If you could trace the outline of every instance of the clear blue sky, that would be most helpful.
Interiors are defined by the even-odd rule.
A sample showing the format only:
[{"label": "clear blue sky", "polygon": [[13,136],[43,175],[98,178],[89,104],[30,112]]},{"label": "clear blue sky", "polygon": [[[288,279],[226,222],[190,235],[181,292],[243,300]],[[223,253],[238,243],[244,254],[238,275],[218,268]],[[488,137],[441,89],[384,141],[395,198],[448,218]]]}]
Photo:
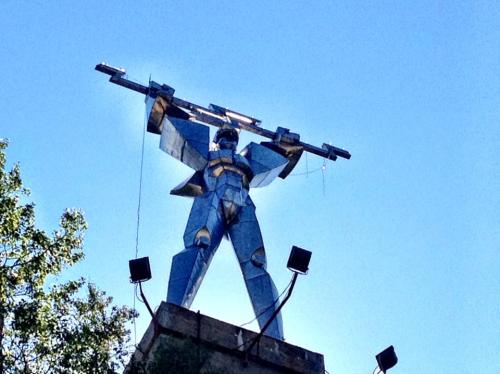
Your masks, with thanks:
[{"label": "clear blue sky", "polygon": [[[481,1],[359,2],[307,1],[185,1],[116,2],[4,1],[0,4],[0,136],[10,138],[9,161],[19,161],[36,205],[41,227],[52,230],[65,207],[81,207],[89,222],[84,263],[66,272],[64,277],[86,276],[114,297],[117,304],[133,304],[132,286],[128,282],[128,260],[135,256],[135,233],[144,106],[142,96],[108,83],[106,77],[92,69],[101,61],[127,68],[131,78],[147,83],[150,73],[153,79],[173,86],[179,96],[201,104],[216,103],[260,118],[267,129],[282,125],[300,133],[304,141],[319,145],[325,141],[351,150],[351,161],[328,162],[323,179],[321,172],[279,180],[267,188],[252,192],[267,248],[269,267],[279,289],[286,287],[291,275],[285,267],[290,247],[295,244],[314,252],[309,274],[300,278],[292,298],[284,310],[285,334],[289,342],[324,354],[329,373],[370,373],[375,365],[374,354],[393,343],[401,361],[390,373],[497,373],[500,369],[500,157],[500,4]],[[151,257],[153,277],[144,287],[152,305],[165,299],[171,256],[182,248],[182,236],[191,200],[169,195],[169,191],[191,172],[159,150],[157,136],[146,134],[139,254]],[[253,318],[235,256],[226,241],[217,254],[192,309],[238,325]],[[319,169],[324,161],[311,155],[297,166],[296,172]],[[140,304],[139,337],[149,321],[147,311]],[[253,139],[242,136],[241,145]]]}]

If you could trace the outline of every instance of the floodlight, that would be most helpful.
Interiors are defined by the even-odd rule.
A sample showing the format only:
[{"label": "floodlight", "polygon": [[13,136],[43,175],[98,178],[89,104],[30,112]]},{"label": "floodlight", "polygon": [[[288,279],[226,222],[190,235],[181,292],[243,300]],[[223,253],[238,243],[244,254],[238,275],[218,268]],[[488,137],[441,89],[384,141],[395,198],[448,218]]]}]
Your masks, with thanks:
[{"label": "floodlight", "polygon": [[151,273],[149,261],[149,257],[143,257],[135,259],[129,261],[130,277],[132,283],[139,283],[151,279]]},{"label": "floodlight", "polygon": [[378,364],[378,368],[379,368],[381,372],[385,374],[387,370],[393,367],[397,364],[398,360],[398,359],[395,353],[394,347],[392,345],[387,348],[375,356]]},{"label": "floodlight", "polygon": [[306,274],[308,270],[308,266],[311,258],[311,252],[296,246],[293,246],[287,264],[287,268],[294,272],[302,274]]},{"label": "floodlight", "polygon": [[155,334],[159,324],[159,323],[144,294],[142,288],[142,282],[146,281],[152,278],[149,261],[149,257],[143,257],[141,258],[137,258],[129,261],[130,276],[131,282],[139,285],[140,294],[142,299],[148,310],[154,322],[155,330]]}]

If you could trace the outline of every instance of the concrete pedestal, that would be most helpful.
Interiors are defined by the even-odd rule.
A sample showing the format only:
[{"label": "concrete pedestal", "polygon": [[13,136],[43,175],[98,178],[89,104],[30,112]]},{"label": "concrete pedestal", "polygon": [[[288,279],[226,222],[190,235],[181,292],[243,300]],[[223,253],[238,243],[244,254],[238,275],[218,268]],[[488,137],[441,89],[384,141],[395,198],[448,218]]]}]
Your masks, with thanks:
[{"label": "concrete pedestal", "polygon": [[249,353],[244,352],[246,348],[257,335],[256,333],[188,310],[175,305],[162,302],[156,313],[157,325],[152,321],[143,337],[123,374],[154,373],[172,373],[181,374],[185,373],[224,374],[240,373],[253,374],[297,373],[324,373],[324,363],[322,355],[266,336],[262,337]]}]

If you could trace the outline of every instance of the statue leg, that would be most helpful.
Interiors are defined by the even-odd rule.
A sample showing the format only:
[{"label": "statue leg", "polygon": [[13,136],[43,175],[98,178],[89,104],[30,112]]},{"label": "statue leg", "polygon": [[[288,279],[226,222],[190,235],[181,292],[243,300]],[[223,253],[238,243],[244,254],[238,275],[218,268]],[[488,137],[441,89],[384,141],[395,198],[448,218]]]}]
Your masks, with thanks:
[{"label": "statue leg", "polygon": [[189,308],[197,292],[213,256],[221,241],[224,231],[224,223],[221,211],[219,207],[219,200],[215,193],[207,193],[199,197],[195,198],[189,217],[184,236],[184,241],[185,249],[173,257],[168,287],[167,302]]},{"label": "statue leg", "polygon": [[[261,329],[266,323],[275,311],[279,303],[277,290],[269,274],[266,269],[266,256],[261,233],[255,213],[255,207],[248,197],[248,205],[241,208],[237,218],[228,231],[232,243],[238,259],[244,278],[247,290],[249,294],[254,311]],[[278,339],[283,340],[283,332],[281,315],[278,314],[268,328],[264,334]]]}]

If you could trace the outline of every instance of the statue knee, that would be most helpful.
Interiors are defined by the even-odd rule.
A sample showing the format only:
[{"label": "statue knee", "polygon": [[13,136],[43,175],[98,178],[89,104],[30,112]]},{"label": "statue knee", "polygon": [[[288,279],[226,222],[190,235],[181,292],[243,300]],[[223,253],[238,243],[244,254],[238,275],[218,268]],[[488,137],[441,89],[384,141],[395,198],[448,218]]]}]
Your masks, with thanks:
[{"label": "statue knee", "polygon": [[206,249],[211,246],[212,242],[210,231],[205,226],[197,231],[193,231],[185,233],[184,238],[184,244],[186,249],[195,247],[199,249]]},{"label": "statue knee", "polygon": [[198,231],[195,236],[194,241],[194,245],[201,248],[205,249],[209,247],[211,243],[211,238],[210,233],[206,227],[204,227]]},{"label": "statue knee", "polygon": [[252,255],[251,256],[251,262],[255,267],[264,269],[265,271],[267,263],[266,258],[265,251],[263,247],[259,247],[261,248],[256,249]]}]

